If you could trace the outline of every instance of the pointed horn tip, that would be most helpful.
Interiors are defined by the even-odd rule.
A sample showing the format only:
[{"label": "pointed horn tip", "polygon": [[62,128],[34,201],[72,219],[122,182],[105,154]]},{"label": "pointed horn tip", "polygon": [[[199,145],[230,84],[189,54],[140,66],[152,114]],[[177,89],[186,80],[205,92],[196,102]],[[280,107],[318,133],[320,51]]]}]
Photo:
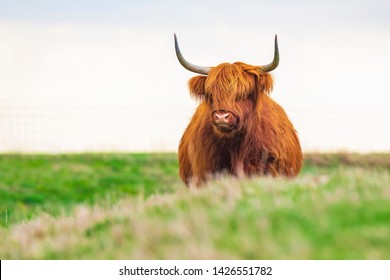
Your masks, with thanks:
[{"label": "pointed horn tip", "polygon": [[178,52],[180,52],[178,44],[177,36],[175,32],[174,35],[174,42],[176,54]]},{"label": "pointed horn tip", "polygon": [[274,56],[273,61],[269,64],[261,66],[259,66],[259,69],[261,73],[264,73],[272,71],[278,67],[280,58],[279,55],[279,51],[278,47],[277,34],[275,34],[275,39],[274,52]]},{"label": "pointed horn tip", "polygon": [[210,67],[205,67],[194,65],[189,62],[185,59],[181,53],[178,42],[177,38],[176,33],[174,33],[175,47],[176,55],[181,65],[188,70],[192,72],[197,73],[203,75],[208,75],[209,70],[210,72]]},{"label": "pointed horn tip", "polygon": [[275,51],[278,52],[279,52],[278,43],[277,33],[276,35],[275,33]]}]

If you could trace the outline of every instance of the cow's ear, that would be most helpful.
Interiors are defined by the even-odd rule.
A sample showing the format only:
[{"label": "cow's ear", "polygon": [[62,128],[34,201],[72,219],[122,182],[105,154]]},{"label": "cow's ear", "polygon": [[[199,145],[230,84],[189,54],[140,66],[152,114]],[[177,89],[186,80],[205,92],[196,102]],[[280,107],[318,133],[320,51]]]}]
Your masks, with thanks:
[{"label": "cow's ear", "polygon": [[205,90],[205,82],[207,78],[206,76],[194,76],[196,77],[191,78],[188,84],[191,96],[195,98],[196,99],[202,100],[204,99],[206,95]]},{"label": "cow's ear", "polygon": [[258,76],[257,81],[257,93],[259,94],[263,93],[267,95],[269,95],[273,88],[273,79],[271,75],[267,73],[262,73]]}]

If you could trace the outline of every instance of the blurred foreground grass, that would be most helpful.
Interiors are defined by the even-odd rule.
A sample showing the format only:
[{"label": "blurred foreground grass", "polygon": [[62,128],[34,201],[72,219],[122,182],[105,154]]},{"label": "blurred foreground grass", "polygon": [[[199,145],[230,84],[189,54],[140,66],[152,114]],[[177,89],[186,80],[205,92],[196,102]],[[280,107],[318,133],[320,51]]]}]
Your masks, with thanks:
[{"label": "blurred foreground grass", "polygon": [[176,154],[84,154],[80,155],[0,155],[0,259],[187,259],[390,259],[390,155],[320,154],[305,154],[305,167],[296,179],[255,178],[239,181],[233,178],[222,177],[212,182],[205,188],[190,192],[180,181],[177,174],[178,167]]}]

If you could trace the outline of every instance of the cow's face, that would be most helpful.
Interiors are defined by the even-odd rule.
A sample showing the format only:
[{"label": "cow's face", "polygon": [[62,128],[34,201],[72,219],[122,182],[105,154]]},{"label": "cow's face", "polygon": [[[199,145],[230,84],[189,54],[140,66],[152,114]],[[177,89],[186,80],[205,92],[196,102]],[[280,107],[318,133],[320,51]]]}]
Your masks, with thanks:
[{"label": "cow's face", "polygon": [[189,85],[191,95],[205,103],[207,108],[205,117],[213,127],[215,134],[221,136],[230,136],[245,129],[249,129],[251,124],[250,119],[256,115],[256,105],[259,95],[263,93],[269,93],[272,88],[272,79],[270,75],[266,73],[260,73],[257,67],[238,62],[233,64],[224,63],[209,70],[208,76],[196,76],[190,80]]}]

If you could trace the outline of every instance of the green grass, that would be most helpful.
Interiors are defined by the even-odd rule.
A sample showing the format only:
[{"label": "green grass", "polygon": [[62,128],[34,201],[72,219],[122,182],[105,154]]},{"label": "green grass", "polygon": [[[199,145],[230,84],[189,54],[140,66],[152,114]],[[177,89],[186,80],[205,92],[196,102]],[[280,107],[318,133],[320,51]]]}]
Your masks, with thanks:
[{"label": "green grass", "polygon": [[209,183],[207,187],[191,192],[179,181],[176,154],[82,154],[78,155],[0,155],[0,259],[390,259],[390,155],[319,154],[305,155],[305,167],[296,179],[268,178],[256,178],[240,180],[224,177]]},{"label": "green grass", "polygon": [[155,193],[165,193],[173,190],[179,181],[176,175],[177,171],[177,160],[175,154],[134,154],[130,155],[122,154],[83,154],[76,155],[0,155],[0,226],[7,226],[35,216],[43,211],[55,215],[67,212],[77,204],[84,203],[91,205],[95,203],[107,203],[112,204],[122,197],[132,195],[143,195],[147,197]]}]

